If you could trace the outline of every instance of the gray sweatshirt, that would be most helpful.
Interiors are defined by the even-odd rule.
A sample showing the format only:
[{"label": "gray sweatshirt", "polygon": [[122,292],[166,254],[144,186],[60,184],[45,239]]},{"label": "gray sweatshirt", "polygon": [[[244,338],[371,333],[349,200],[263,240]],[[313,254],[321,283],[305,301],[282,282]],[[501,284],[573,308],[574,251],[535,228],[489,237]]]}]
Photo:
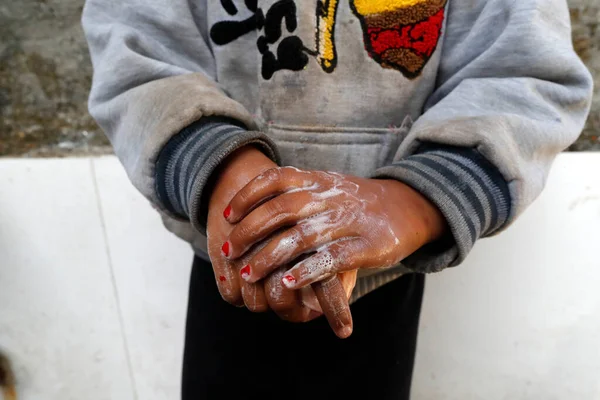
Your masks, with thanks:
[{"label": "gray sweatshirt", "polygon": [[555,156],[578,137],[590,109],[592,78],[572,48],[568,8],[565,0],[153,0],[87,0],[82,18],[95,70],[89,108],[111,141],[134,185],[159,209],[168,228],[192,244],[198,256],[206,258],[206,199],[213,171],[233,150],[255,144],[278,163],[307,169],[330,170],[364,177],[397,179],[415,188],[436,204],[447,219],[452,238],[419,250],[397,267],[360,278],[355,299],[409,270],[430,273],[462,263],[477,239],[497,233],[514,221],[541,192]]}]

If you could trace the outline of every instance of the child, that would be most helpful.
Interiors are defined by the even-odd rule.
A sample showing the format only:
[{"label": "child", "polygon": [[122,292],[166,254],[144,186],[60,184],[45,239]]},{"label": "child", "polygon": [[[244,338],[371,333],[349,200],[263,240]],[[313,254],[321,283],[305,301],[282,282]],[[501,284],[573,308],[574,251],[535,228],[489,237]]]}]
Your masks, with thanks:
[{"label": "child", "polygon": [[[568,8],[565,0],[190,0],[88,0],[82,17],[95,69],[89,109],[111,140],[134,185],[161,210],[168,228],[191,243],[196,253],[190,286],[182,398],[332,398],[408,399],[425,274],[461,264],[478,238],[501,232],[540,194],[554,157],[577,138],[590,106],[592,79],[571,46]],[[259,313],[272,308],[282,319],[306,323],[288,325],[272,313],[252,314],[224,303],[221,298]],[[329,334],[323,312],[338,336],[350,338],[342,341]]]}]

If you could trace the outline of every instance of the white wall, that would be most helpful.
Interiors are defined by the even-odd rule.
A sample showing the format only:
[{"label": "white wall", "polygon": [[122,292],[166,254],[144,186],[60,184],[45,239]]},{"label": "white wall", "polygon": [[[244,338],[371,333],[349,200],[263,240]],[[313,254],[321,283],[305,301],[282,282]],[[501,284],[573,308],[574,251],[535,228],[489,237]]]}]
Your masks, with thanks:
[{"label": "white wall", "polygon": [[431,277],[427,282],[413,392],[415,399],[545,399],[600,399],[600,154],[564,154],[556,163],[544,194],[506,233],[495,238],[481,241],[463,266]]},{"label": "white wall", "polygon": [[[113,157],[94,159],[41,160],[0,160],[0,345],[14,358],[22,400],[178,399],[187,284],[191,255],[189,248],[164,231],[156,214],[130,185],[121,167]],[[600,400],[600,154],[563,154],[557,162],[544,195],[506,234],[479,243],[465,265],[428,278],[426,289],[412,398],[419,400],[524,399]]]}]

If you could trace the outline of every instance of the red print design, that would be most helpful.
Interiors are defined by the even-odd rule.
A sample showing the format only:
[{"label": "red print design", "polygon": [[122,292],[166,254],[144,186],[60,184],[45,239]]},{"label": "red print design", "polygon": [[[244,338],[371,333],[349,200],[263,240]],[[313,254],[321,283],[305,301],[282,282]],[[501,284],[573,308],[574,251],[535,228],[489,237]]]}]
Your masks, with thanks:
[{"label": "red print design", "polygon": [[399,70],[406,78],[413,79],[419,76],[434,53],[441,37],[447,0],[419,0],[415,2],[390,1],[388,5],[383,1],[378,8],[366,0],[350,0],[354,11],[361,22],[364,36],[365,48],[372,59],[379,63],[382,67]]},{"label": "red print design", "polygon": [[368,34],[370,38],[371,48],[373,53],[378,56],[382,56],[385,52],[391,49],[399,49],[404,48],[412,50],[420,56],[430,57],[436,48],[441,32],[441,28],[443,23],[445,10],[443,9],[427,20],[417,23],[413,25],[401,26],[391,29],[372,28],[368,29]]}]

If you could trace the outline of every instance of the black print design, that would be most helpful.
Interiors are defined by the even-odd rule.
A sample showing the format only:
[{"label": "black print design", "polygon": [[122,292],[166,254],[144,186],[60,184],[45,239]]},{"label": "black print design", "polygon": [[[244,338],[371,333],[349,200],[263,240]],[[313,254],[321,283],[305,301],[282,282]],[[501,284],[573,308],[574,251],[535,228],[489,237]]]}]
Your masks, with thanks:
[{"label": "black print design", "polygon": [[[275,72],[282,70],[300,71],[305,68],[309,61],[307,54],[315,53],[305,47],[301,39],[297,36],[289,36],[282,39],[276,49],[276,54],[269,48],[283,37],[282,23],[285,23],[285,27],[288,33],[293,33],[298,26],[296,6],[293,0],[281,0],[272,5],[265,16],[262,10],[257,7],[257,0],[245,0],[246,9],[253,12],[252,16],[242,21],[222,21],[215,24],[211,29],[210,36],[214,43],[218,45],[226,45],[255,30],[260,30],[264,29],[264,33],[258,38],[257,45],[259,51],[262,55],[262,75],[265,80],[271,79]],[[223,9],[230,15],[236,15],[238,10],[233,0],[220,0]]]},{"label": "black print design", "polygon": [[275,43],[281,38],[283,33],[281,26],[284,21],[286,28],[289,33],[293,33],[297,27],[296,5],[293,0],[281,0],[273,5],[267,13],[264,29],[264,34],[260,36],[257,42],[258,49],[263,56],[262,63],[262,75],[264,79],[269,80],[275,72],[285,69],[295,71],[299,71],[305,68],[309,61],[308,57],[305,53],[306,49],[301,39],[297,36],[290,36],[283,39],[277,47],[277,56],[269,49],[269,45]]},{"label": "black print design", "polygon": [[[260,30],[264,25],[264,17],[261,10],[257,6],[257,0],[245,0],[245,4],[247,9],[255,14],[243,21],[222,21],[213,25],[210,32],[210,36],[214,43],[218,45],[226,45],[247,34],[255,30]],[[222,6],[229,15],[236,15],[239,11],[232,0],[220,0]]]}]

